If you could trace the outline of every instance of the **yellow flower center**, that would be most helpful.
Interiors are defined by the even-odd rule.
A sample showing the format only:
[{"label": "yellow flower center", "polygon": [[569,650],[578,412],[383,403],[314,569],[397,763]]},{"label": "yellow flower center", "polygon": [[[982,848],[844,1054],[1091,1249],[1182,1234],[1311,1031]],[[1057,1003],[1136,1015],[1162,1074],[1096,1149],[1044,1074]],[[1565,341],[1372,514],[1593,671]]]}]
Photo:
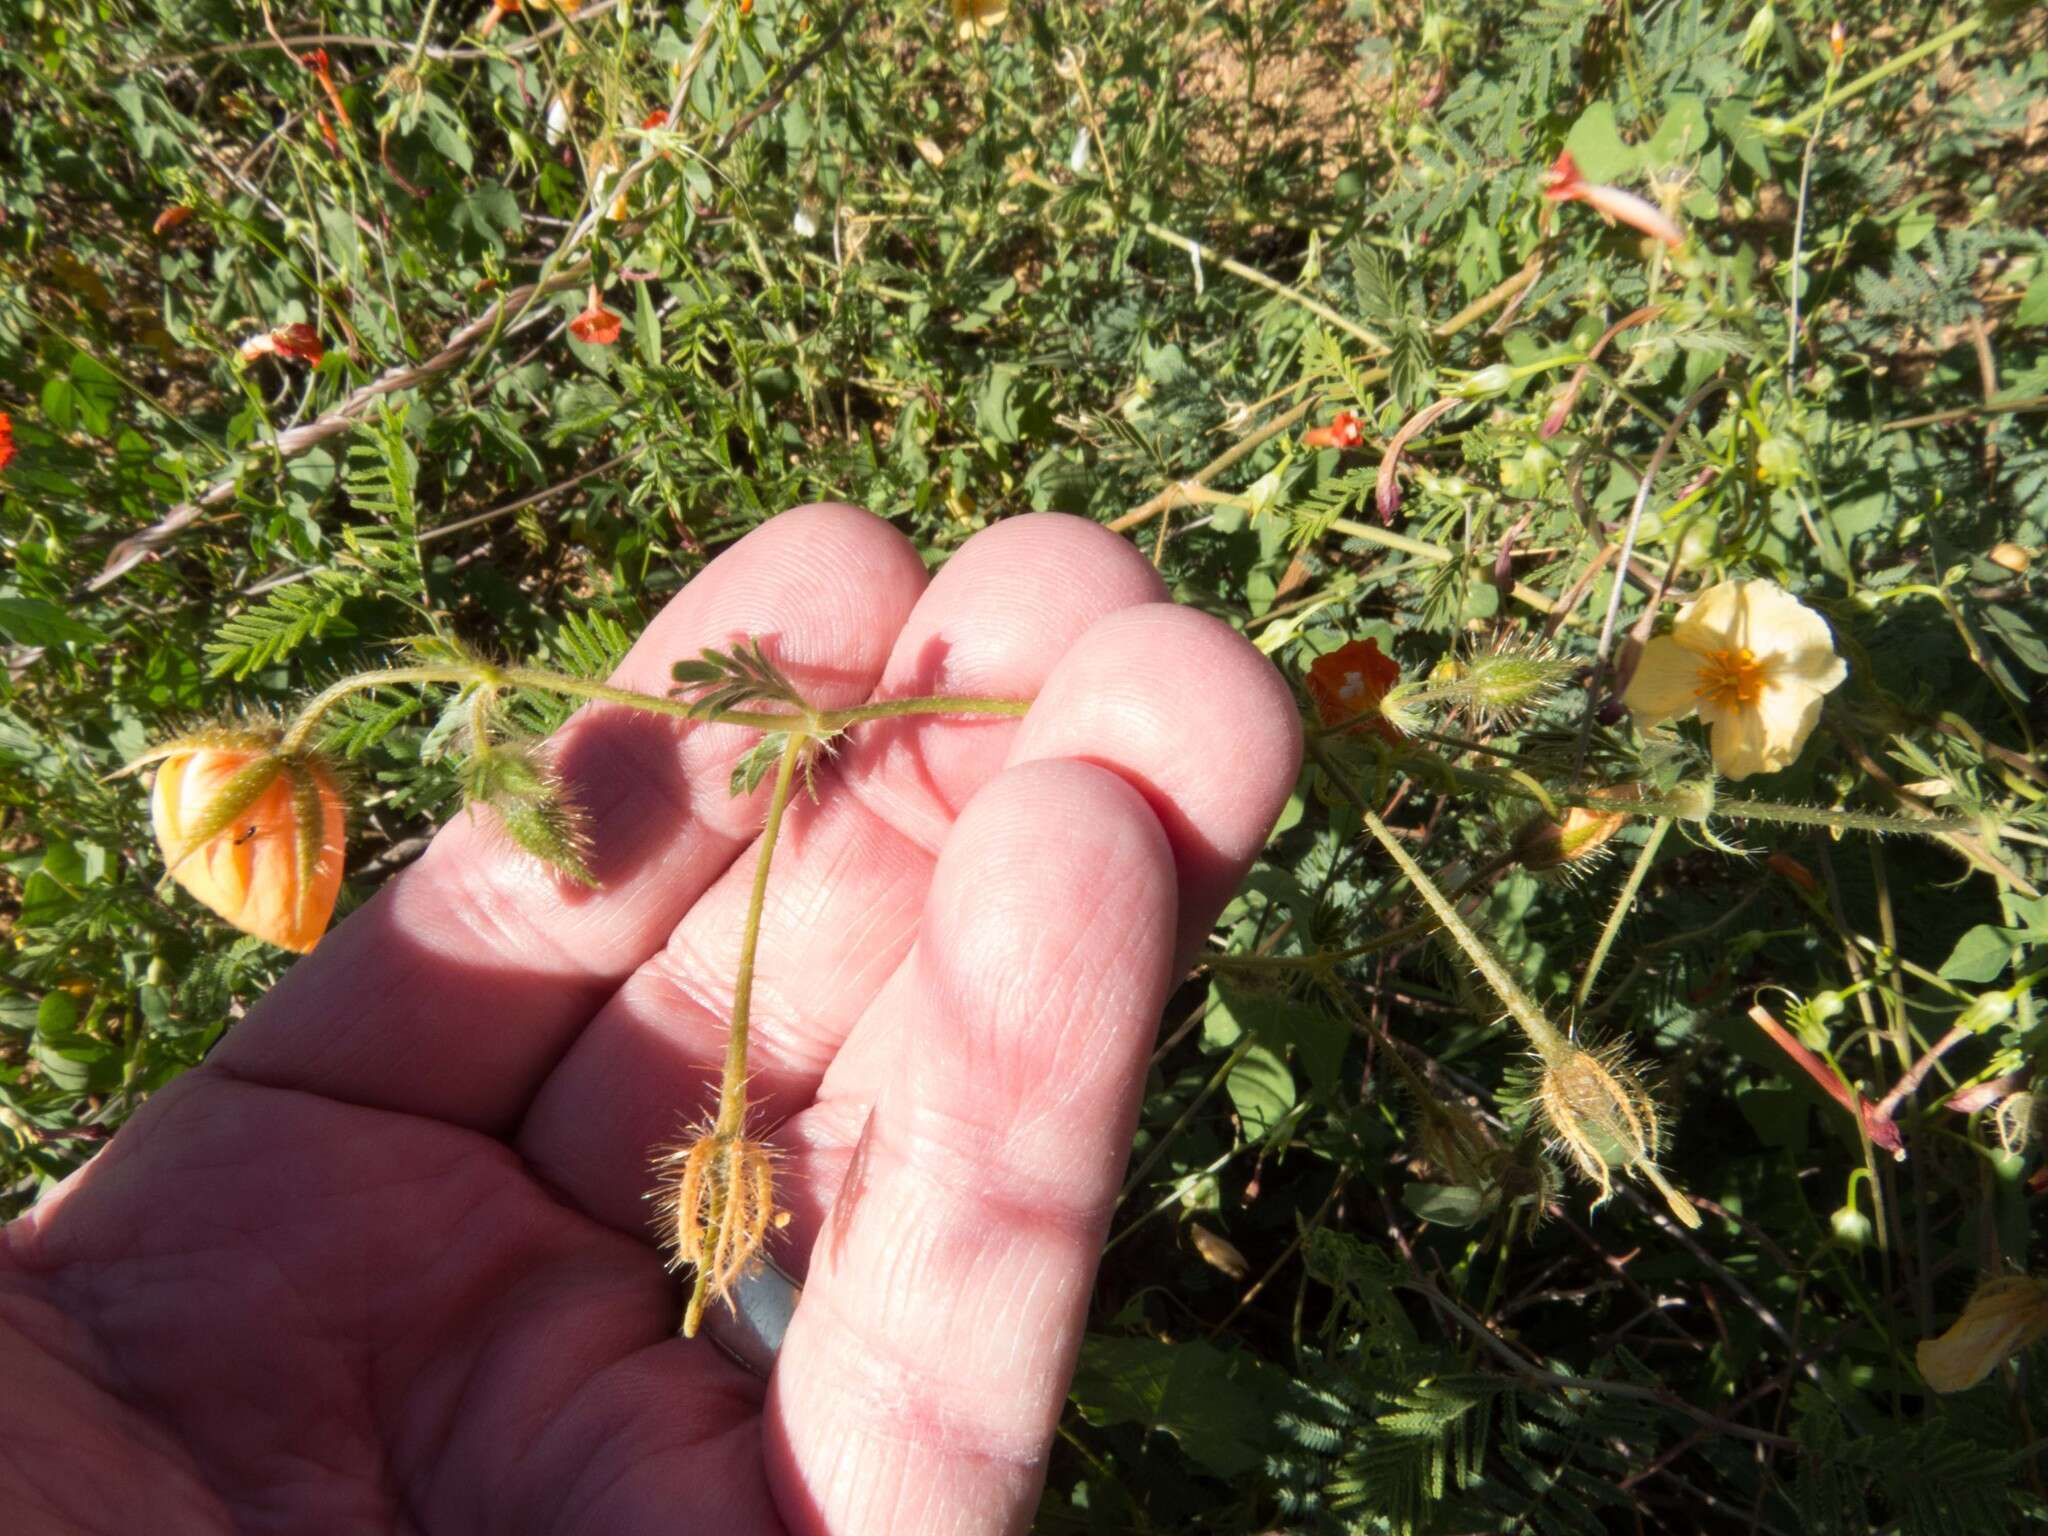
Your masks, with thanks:
[{"label": "yellow flower center", "polygon": [[1765,665],[1746,647],[1704,652],[1694,695],[1726,711],[1754,705],[1760,697],[1765,683]]}]

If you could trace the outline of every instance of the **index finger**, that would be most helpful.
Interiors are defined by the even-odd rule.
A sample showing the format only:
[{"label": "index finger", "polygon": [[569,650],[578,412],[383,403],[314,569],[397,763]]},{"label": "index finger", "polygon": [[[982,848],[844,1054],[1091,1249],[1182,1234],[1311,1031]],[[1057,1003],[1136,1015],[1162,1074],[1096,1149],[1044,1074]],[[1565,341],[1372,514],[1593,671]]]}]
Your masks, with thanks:
[{"label": "index finger", "polygon": [[[604,1000],[663,944],[682,916],[757,832],[766,791],[735,799],[727,790],[733,764],[759,734],[741,727],[679,721],[601,704],[581,710],[549,742],[555,763],[589,818],[596,891],[568,885],[509,841],[489,811],[459,817],[441,830],[426,853],[324,939],[225,1040],[212,1063],[246,1079],[501,1132],[513,1125],[539,1084]],[[820,503],[778,515],[718,557],[657,615],[611,679],[615,686],[665,694],[673,661],[757,636],[806,697],[824,709],[849,706],[868,697],[927,578],[914,546],[886,523],[852,506]]]}]

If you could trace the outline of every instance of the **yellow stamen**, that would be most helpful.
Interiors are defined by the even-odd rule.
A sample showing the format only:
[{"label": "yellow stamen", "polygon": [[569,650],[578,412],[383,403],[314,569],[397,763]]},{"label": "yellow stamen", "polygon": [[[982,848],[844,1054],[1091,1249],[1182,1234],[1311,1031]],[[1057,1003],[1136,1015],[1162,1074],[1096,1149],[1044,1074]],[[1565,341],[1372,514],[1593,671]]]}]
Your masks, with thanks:
[{"label": "yellow stamen", "polygon": [[1746,647],[1704,652],[1695,691],[1696,697],[1726,711],[1755,704],[1760,697],[1765,683],[1765,664]]}]

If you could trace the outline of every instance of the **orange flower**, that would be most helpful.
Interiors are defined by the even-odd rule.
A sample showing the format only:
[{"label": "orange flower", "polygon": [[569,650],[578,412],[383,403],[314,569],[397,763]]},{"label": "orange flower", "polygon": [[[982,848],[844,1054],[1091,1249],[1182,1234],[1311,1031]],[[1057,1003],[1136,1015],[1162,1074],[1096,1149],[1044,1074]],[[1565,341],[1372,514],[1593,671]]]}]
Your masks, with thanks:
[{"label": "orange flower", "polygon": [[325,930],[337,899],[342,874],[345,814],[343,798],[330,768],[314,755],[280,752],[274,731],[218,730],[174,742],[152,754],[158,766],[152,793],[152,823],[170,878],[237,929],[301,954],[311,950]]},{"label": "orange flower", "polygon": [[191,217],[193,211],[188,205],[171,205],[163,210],[153,222],[152,231],[154,235],[160,236],[184,222]]},{"label": "orange flower", "polygon": [[589,291],[587,307],[570,322],[569,329],[573,336],[587,344],[601,346],[614,345],[621,334],[622,318],[605,307],[597,287],[593,284]]},{"label": "orange flower", "polygon": [[487,38],[506,16],[520,9],[521,0],[493,0],[493,8],[480,22],[477,30],[479,38]]},{"label": "orange flower", "polygon": [[[325,48],[313,50],[300,56],[300,63],[315,74],[334,111],[336,117],[344,128],[352,129],[353,125],[333,78],[330,58]],[[319,123],[330,147],[338,150],[338,145],[332,128],[322,116]]]},{"label": "orange flower", "polygon": [[324,348],[318,333],[311,325],[301,322],[293,322],[250,337],[240,344],[238,351],[241,360],[248,363],[261,356],[271,354],[303,361],[316,367],[324,358]]},{"label": "orange flower", "polygon": [[1584,182],[1570,152],[1563,150],[1549,172],[1543,195],[1551,203],[1574,201],[1587,203],[1610,222],[1621,221],[1675,249],[1683,244],[1684,236],[1678,227],[1667,215],[1640,196],[1609,185]]},{"label": "orange flower", "polygon": [[1316,659],[1306,677],[1307,688],[1322,725],[1329,726],[1356,719],[1353,730],[1371,730],[1389,742],[1399,742],[1401,733],[1377,713],[1381,701],[1400,678],[1400,666],[1381,651],[1375,639],[1351,642]]},{"label": "orange flower", "polygon": [[1363,441],[1363,427],[1359,418],[1348,410],[1339,412],[1328,426],[1309,429],[1300,440],[1305,447],[1348,449],[1358,446]]},{"label": "orange flower", "polygon": [[16,447],[12,433],[11,416],[5,412],[0,412],[0,471],[4,471],[6,467],[16,455]]}]

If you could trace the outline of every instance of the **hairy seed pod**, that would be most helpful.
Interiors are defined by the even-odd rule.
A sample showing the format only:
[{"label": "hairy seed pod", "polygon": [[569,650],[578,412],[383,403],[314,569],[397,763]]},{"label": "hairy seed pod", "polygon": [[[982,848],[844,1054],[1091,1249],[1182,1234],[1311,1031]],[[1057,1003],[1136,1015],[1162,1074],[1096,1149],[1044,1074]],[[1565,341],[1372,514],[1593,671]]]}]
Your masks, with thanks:
[{"label": "hairy seed pod", "polygon": [[1641,1177],[1663,1195],[1675,1218],[1688,1227],[1699,1227],[1701,1218],[1686,1197],[1668,1182],[1655,1165],[1663,1135],[1655,1103],[1620,1050],[1591,1051],[1568,1045],[1545,1061],[1540,1087],[1540,1105],[1556,1150],[1566,1153],[1579,1171],[1601,1191],[1595,1209],[1612,1196],[1612,1171],[1619,1170]]},{"label": "hairy seed pod", "polygon": [[[701,1272],[710,1295],[723,1298],[759,1258],[769,1230],[787,1219],[775,1210],[771,1148],[740,1135],[713,1130],[663,1158],[661,1168],[666,1180],[657,1206],[666,1226],[672,1267],[693,1266]],[[697,1318],[685,1318],[685,1336],[695,1335]]]}]

